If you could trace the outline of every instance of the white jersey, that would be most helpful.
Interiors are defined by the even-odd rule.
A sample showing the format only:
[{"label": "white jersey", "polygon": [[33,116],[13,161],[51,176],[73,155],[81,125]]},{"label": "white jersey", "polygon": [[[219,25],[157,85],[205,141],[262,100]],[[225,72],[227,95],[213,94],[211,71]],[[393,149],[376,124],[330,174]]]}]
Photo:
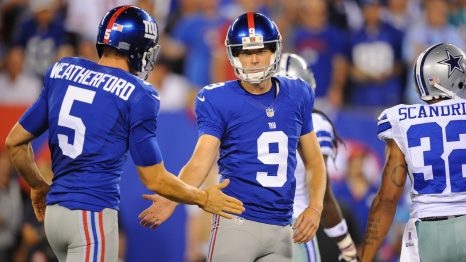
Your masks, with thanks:
[{"label": "white jersey", "polygon": [[[334,138],[333,128],[331,123],[322,114],[314,112],[312,115],[314,130],[316,134],[318,141],[320,145],[321,151],[324,156],[328,156],[332,158],[335,156],[336,150],[332,142]],[[304,210],[308,205],[309,203],[307,187],[305,176],[305,168],[300,156],[297,159],[297,165],[295,171],[296,184],[296,188],[293,209],[293,219],[297,218]]]},{"label": "white jersey", "polygon": [[449,99],[430,105],[400,105],[387,109],[378,118],[378,138],[384,141],[392,138],[404,154],[412,184],[410,192],[412,202],[411,209],[411,217],[418,218],[433,216],[444,216],[466,214],[466,100],[460,99]]}]

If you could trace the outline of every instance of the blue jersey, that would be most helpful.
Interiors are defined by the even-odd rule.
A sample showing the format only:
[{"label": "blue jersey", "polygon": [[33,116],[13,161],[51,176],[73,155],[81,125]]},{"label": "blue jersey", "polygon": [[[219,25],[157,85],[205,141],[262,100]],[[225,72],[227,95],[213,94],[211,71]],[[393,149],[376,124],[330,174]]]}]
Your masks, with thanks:
[{"label": "blue jersey", "polygon": [[206,86],[199,92],[196,103],[196,111],[200,135],[206,134],[214,136],[221,140],[220,155],[218,162],[221,179],[229,178],[231,182],[222,192],[239,199],[244,203],[246,210],[242,215],[246,219],[269,224],[284,225],[291,223],[295,185],[296,151],[300,136],[307,134],[313,130],[312,121],[312,110],[314,99],[314,94],[308,84],[301,80],[275,76],[272,80],[278,83],[276,90],[276,97],[268,104],[258,96],[249,93],[241,87],[239,81],[233,81]]},{"label": "blue jersey", "polygon": [[49,145],[52,155],[52,169],[54,173],[53,183],[47,197],[47,204],[59,204],[70,209],[97,211],[107,208],[118,209],[119,199],[119,183],[122,173],[122,167],[126,159],[126,153],[129,147],[136,164],[146,166],[162,162],[155,138],[156,120],[159,109],[159,97],[152,86],[124,70],[103,66],[81,58],[63,58],[52,66],[46,73],[42,92],[38,100],[20,119],[20,124],[36,137],[49,128]]}]

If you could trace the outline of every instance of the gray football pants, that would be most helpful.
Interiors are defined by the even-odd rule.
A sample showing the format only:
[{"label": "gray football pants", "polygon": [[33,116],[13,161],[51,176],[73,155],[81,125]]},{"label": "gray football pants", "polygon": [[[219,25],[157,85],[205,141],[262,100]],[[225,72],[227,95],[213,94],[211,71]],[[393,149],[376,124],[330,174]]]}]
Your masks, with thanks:
[{"label": "gray football pants", "polygon": [[113,262],[118,260],[118,218],[116,210],[106,208],[100,212],[94,212],[82,210],[71,210],[59,205],[48,205],[46,210],[44,226],[47,239],[60,262],[105,261]]},{"label": "gray football pants", "polygon": [[420,260],[422,262],[438,262],[440,261],[445,262],[449,261],[454,262],[462,262],[466,261],[466,216],[463,216],[455,218],[451,218],[447,220],[437,221],[416,221],[416,227],[418,239],[418,249]]},{"label": "gray football pants", "polygon": [[292,247],[292,229],[290,225],[282,226],[266,224],[253,221],[238,217],[230,220],[213,215],[213,224],[207,261],[230,262],[236,261],[249,262],[257,261],[260,262],[271,262],[292,261],[293,250]]}]

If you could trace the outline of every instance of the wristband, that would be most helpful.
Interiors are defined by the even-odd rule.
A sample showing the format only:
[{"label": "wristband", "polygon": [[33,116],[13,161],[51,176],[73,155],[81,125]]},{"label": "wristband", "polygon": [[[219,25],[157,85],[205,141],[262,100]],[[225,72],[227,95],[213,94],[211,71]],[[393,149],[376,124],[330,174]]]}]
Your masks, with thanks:
[{"label": "wristband", "polygon": [[344,235],[348,232],[348,229],[347,224],[345,219],[342,219],[338,224],[330,228],[324,228],[324,231],[327,236],[333,238],[338,237]]}]

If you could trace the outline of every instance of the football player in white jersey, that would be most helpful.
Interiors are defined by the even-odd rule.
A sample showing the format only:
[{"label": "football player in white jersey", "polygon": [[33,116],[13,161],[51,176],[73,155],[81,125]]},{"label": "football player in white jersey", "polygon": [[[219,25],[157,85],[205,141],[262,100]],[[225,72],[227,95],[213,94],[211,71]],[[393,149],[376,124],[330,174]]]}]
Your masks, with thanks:
[{"label": "football player in white jersey", "polygon": [[465,55],[462,50],[450,44],[441,43],[428,48],[417,58],[414,66],[416,89],[420,97],[428,104],[398,105],[383,111],[379,118],[378,127],[378,137],[387,143],[386,150],[386,161],[383,172],[380,188],[371,206],[362,254],[362,261],[373,261],[389,229],[396,211],[397,203],[403,191],[408,175],[412,185],[410,190],[411,202],[410,219],[405,228],[400,261],[465,261],[466,257],[466,178],[466,118]]},{"label": "football player in white jersey", "polygon": [[[324,227],[324,232],[335,241],[341,252],[340,261],[357,261],[357,251],[354,243],[348,231],[346,221],[343,217],[338,203],[334,197],[327,176],[327,186],[324,198],[324,205],[321,222]],[[333,125],[326,115],[322,112],[314,109],[312,113],[313,124],[318,139],[325,163],[329,157],[335,159],[338,144],[341,140],[336,133]],[[298,55],[290,53],[284,53],[281,57],[278,74],[284,76],[304,79],[314,90],[316,87],[316,82],[312,71],[304,59]],[[306,186],[304,165],[300,158],[297,158],[297,166],[295,171],[296,183],[296,189],[293,210],[293,219],[296,220],[299,214],[308,206],[309,200]],[[318,245],[317,238],[315,235],[310,242],[302,243],[294,243],[294,254],[293,261],[321,261]]]}]

